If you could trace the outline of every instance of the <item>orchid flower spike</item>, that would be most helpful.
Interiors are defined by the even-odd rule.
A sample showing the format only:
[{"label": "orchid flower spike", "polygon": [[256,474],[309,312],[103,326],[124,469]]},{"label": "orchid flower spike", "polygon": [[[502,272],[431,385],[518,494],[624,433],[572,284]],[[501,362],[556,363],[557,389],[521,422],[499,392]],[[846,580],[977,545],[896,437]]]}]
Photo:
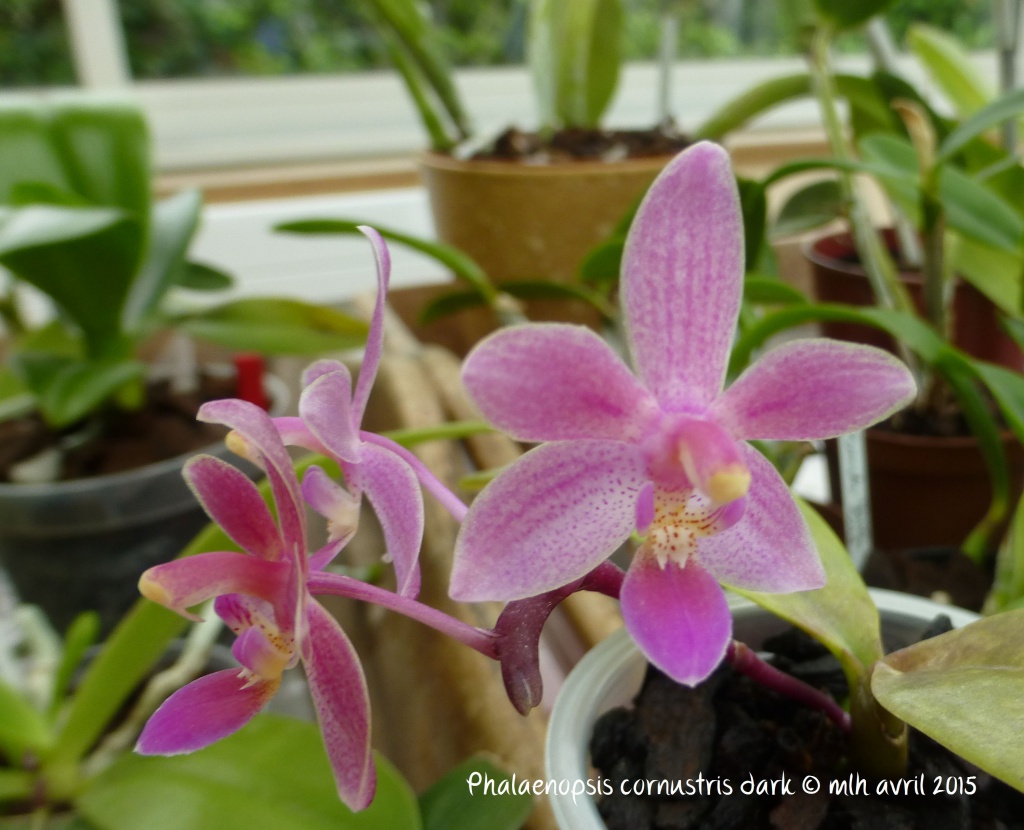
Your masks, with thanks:
[{"label": "orchid flower spike", "polygon": [[222,400],[203,405],[199,418],[231,427],[269,477],[278,517],[276,522],[254,483],[234,466],[209,455],[189,460],[184,473],[207,513],[246,553],[225,552],[202,553],[151,568],[140,578],[140,591],[150,599],[193,619],[188,609],[215,596],[214,610],[237,635],[232,652],[242,666],[201,677],[171,695],[149,720],[136,746],[139,753],[168,755],[195,751],[242,728],[278,690],[284,671],[302,661],[340,797],[354,811],[368,806],[375,790],[375,772],[370,753],[369,702],[365,678],[355,650],[335,620],[308,592],[310,567],[329,560],[341,545],[336,539],[312,557],[307,556],[304,508],[290,458],[269,416],[258,407],[240,400]]},{"label": "orchid flower spike", "polygon": [[[329,537],[338,550],[356,532],[363,493],[368,496],[383,529],[386,549],[395,568],[399,594],[409,597],[417,596],[420,586],[419,556],[424,526],[424,505],[417,474],[421,473],[416,458],[388,440],[359,430],[382,355],[385,305],[390,274],[390,257],[384,241],[374,229],[360,228],[372,243],[376,259],[378,290],[364,357],[354,390],[350,372],[344,364],[333,360],[320,360],[304,371],[298,417],[281,417],[273,420],[285,444],[299,446],[330,457],[341,466],[347,486],[337,484],[320,467],[312,466],[302,481],[302,493],[309,505],[327,519]],[[233,435],[230,445],[245,457],[250,457],[253,451]],[[322,567],[327,561],[315,563]]]},{"label": "orchid flower spike", "polygon": [[731,618],[721,584],[759,592],[791,592],[821,587],[825,576],[807,528],[786,485],[770,463],[746,442],[759,439],[814,440],[859,430],[890,415],[912,399],[916,386],[908,369],[893,356],[870,347],[821,339],[795,340],[769,353],[722,391],[744,283],[743,236],[738,192],[725,150],[703,142],[679,154],[657,178],[639,208],[625,245],[620,296],[635,373],[595,334],[586,328],[560,324],[533,324],[501,330],[478,345],[465,361],[463,378],[469,392],[490,422],[519,440],[542,443],[496,477],[473,502],[457,540],[450,592],[458,600],[515,600],[543,594],[580,579],[615,551],[636,530],[645,537],[626,574],[619,597],[626,627],[650,661],[678,681],[691,686],[706,677],[722,659],[731,637]]}]

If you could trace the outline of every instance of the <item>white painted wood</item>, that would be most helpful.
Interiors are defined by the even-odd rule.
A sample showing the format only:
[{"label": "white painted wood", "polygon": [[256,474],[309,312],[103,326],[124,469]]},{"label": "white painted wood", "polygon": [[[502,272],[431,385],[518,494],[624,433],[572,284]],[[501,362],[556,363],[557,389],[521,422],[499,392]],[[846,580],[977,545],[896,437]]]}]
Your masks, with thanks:
[{"label": "white painted wood", "polygon": [[131,76],[122,26],[115,0],[63,0],[63,6],[76,74],[80,85],[89,88],[120,88],[130,84]]}]

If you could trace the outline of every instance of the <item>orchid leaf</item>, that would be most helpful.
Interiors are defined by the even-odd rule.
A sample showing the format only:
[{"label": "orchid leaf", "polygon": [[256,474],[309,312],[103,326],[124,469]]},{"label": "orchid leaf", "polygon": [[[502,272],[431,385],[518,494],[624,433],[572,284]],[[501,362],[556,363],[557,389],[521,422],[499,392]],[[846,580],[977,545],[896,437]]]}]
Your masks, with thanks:
[{"label": "orchid leaf", "polygon": [[1024,442],[1024,376],[1018,372],[983,361],[974,360],[966,364],[976,377],[984,383],[995,400],[1008,425],[1023,444]]},{"label": "orchid leaf", "polygon": [[975,67],[972,58],[960,41],[947,32],[929,24],[915,23],[907,31],[906,44],[925,68],[929,76],[940,88],[961,117],[969,116],[981,109],[992,99],[994,93],[989,84]]},{"label": "orchid leaf", "polygon": [[27,181],[18,181],[11,188],[8,201],[13,206],[25,206],[35,204],[45,204],[69,207],[90,207],[89,202],[79,195],[71,191],[63,189],[49,182]]},{"label": "orchid leaf", "polygon": [[272,827],[276,830],[376,830],[386,828],[420,829],[418,804],[408,784],[387,761],[377,755],[377,796],[369,808],[354,814],[340,802],[319,732],[313,723],[262,714],[243,730],[207,748],[188,755],[149,758],[127,753],[94,780],[75,803],[84,816],[102,830],[170,830],[215,827],[225,830],[248,830],[255,827]]},{"label": "orchid leaf", "polygon": [[50,186],[57,190],[67,192],[71,189],[68,176],[51,140],[48,117],[39,107],[25,103],[7,102],[0,106],[0,202],[8,203],[11,199],[12,188],[19,182],[29,181]]},{"label": "orchid leaf", "polygon": [[[0,804],[6,801],[22,801],[28,799],[31,795],[36,782],[35,776],[26,771],[14,769],[0,769]],[[9,826],[0,818],[0,827],[4,830]],[[32,830],[29,826],[25,824],[26,830]]]},{"label": "orchid leaf", "polygon": [[797,504],[809,527],[827,576],[827,584],[821,589],[784,594],[767,594],[744,591],[735,591],[776,615],[807,632],[828,647],[841,663],[848,678],[858,677],[882,655],[878,612],[846,549],[822,517],[806,503],[798,499]]},{"label": "orchid leaf", "polygon": [[49,425],[60,428],[73,424],[111,397],[126,385],[145,376],[145,365],[137,361],[116,359],[94,361],[60,357],[49,354],[28,352],[17,355],[13,361],[35,396],[37,407]]},{"label": "orchid leaf", "polygon": [[941,142],[936,155],[935,163],[940,164],[949,160],[974,139],[989,130],[1024,112],[1024,89],[1014,89],[999,97],[958,126]]},{"label": "orchid leaf", "polygon": [[475,757],[457,766],[420,796],[419,801],[424,830],[477,830],[482,827],[491,830],[519,830],[533,809],[533,798],[528,794],[521,794],[514,791],[502,794],[485,793],[481,790],[471,793],[468,788],[468,782],[477,778],[490,780],[497,792],[502,786],[511,787],[512,776],[485,758]]},{"label": "orchid leaf", "polygon": [[609,292],[618,282],[625,241],[625,236],[617,236],[602,243],[590,250],[580,267],[578,274],[579,281],[602,291]]},{"label": "orchid leaf", "polygon": [[50,716],[55,716],[63,702],[75,674],[89,649],[97,643],[100,635],[100,621],[98,613],[94,611],[85,611],[74,619],[64,635],[64,641],[60,662],[54,675],[53,692],[50,707]]},{"label": "orchid leaf", "polygon": [[954,271],[990,299],[1001,311],[1010,316],[1016,316],[1021,313],[1022,305],[1021,276],[1024,271],[1024,259],[1021,254],[998,249],[959,235],[951,235],[949,254]]},{"label": "orchid leaf", "polygon": [[483,269],[471,258],[456,247],[407,234],[372,222],[348,219],[311,219],[287,222],[274,226],[276,231],[301,234],[327,234],[362,235],[359,227],[370,225],[387,241],[395,242],[425,254],[451,270],[459,278],[474,286],[486,297],[492,300],[496,292]]},{"label": "orchid leaf", "polygon": [[192,290],[205,291],[217,291],[231,288],[234,284],[234,278],[226,272],[208,264],[192,261],[186,261],[181,264],[175,275],[174,284],[179,287]]},{"label": "orchid leaf", "polygon": [[996,561],[992,588],[986,600],[983,612],[987,614],[995,613],[1019,606],[1024,596],[1024,495],[1018,501],[1008,530],[1001,545]]},{"label": "orchid leaf", "polygon": [[423,325],[435,322],[453,314],[470,309],[479,308],[486,306],[486,301],[476,289],[457,289],[445,293],[432,299],[421,308],[416,320]]},{"label": "orchid leaf", "polygon": [[44,715],[33,707],[20,693],[5,682],[0,681],[0,747],[7,758],[14,759],[15,765],[20,765],[20,760],[25,753],[30,751],[38,756],[47,753],[53,742],[53,734]]},{"label": "orchid leaf", "polygon": [[894,0],[860,0],[860,2],[849,2],[849,0],[814,0],[814,5],[817,13],[835,29],[839,31],[855,28],[864,24],[874,16],[883,12],[894,3]]},{"label": "orchid leaf", "polygon": [[368,328],[366,323],[337,310],[286,298],[249,298],[234,301],[176,320],[177,326],[192,335],[233,349],[280,355],[309,355],[352,348],[364,344]]},{"label": "orchid leaf", "polygon": [[587,5],[592,6],[587,23],[585,85],[583,92],[585,125],[595,126],[599,124],[612,99],[618,81],[621,62],[621,35],[623,16],[620,0],[588,0]]},{"label": "orchid leaf", "polygon": [[1024,609],[998,614],[890,654],[877,664],[871,678],[871,689],[882,706],[917,729],[945,745],[955,753],[1019,790],[1024,788],[1024,761],[1017,729],[1006,727],[1024,722],[1024,697],[1019,693],[1024,684],[1024,640],[1019,636],[1024,620]]},{"label": "orchid leaf", "polygon": [[0,422],[22,416],[32,411],[35,406],[35,397],[21,378],[8,366],[0,367]]},{"label": "orchid leaf", "polygon": [[776,278],[748,275],[744,281],[744,301],[766,305],[782,305],[805,304],[809,302],[806,296],[797,288]]},{"label": "orchid leaf", "polygon": [[741,177],[737,177],[744,231],[744,246],[746,267],[748,270],[757,267],[762,253],[766,234],[767,212],[766,190],[762,182]]},{"label": "orchid leaf", "polygon": [[811,230],[834,220],[842,215],[844,203],[841,189],[837,181],[829,179],[813,182],[795,193],[784,203],[772,228],[772,235],[778,237],[790,236]]},{"label": "orchid leaf", "polygon": [[157,203],[154,207],[147,250],[131,288],[124,310],[123,327],[128,331],[136,330],[148,315],[152,314],[175,280],[198,225],[202,201],[200,191],[193,189],[182,191]]}]

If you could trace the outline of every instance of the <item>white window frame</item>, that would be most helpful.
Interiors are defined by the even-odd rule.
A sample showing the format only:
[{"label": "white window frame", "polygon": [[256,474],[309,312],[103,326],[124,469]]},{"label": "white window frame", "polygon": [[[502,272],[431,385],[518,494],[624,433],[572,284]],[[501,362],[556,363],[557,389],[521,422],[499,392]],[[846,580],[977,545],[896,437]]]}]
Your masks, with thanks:
[{"label": "white window frame", "polygon": [[[79,86],[133,97],[142,106],[152,127],[157,168],[162,172],[405,155],[425,149],[427,142],[415,111],[398,76],[392,72],[372,72],[349,75],[300,75],[271,78],[132,81],[116,0],[63,0]],[[673,110],[684,130],[695,128],[722,103],[758,81],[804,70],[799,57],[678,62],[671,85]],[[480,135],[491,135],[512,124],[529,127],[535,120],[532,92],[525,67],[458,70],[456,80]],[[657,71],[653,64],[627,64],[607,123],[613,126],[644,127],[657,118]],[[808,128],[818,123],[817,109],[809,100],[776,109],[753,126],[758,129]],[[978,66],[994,80],[998,75],[994,51],[977,55]],[[866,71],[867,57],[843,57],[840,65],[852,71]],[[913,59],[900,55],[900,67],[916,75]]]}]

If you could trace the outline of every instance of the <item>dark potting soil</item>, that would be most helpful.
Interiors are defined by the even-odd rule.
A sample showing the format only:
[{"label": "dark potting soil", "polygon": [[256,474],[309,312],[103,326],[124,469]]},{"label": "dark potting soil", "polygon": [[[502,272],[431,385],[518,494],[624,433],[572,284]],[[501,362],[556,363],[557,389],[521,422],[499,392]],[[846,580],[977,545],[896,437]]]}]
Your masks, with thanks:
[{"label": "dark potting soil", "polygon": [[72,447],[65,454],[60,480],[70,480],[124,471],[171,458],[206,446],[223,438],[227,431],[219,425],[198,422],[195,416],[199,407],[207,401],[234,396],[236,389],[235,378],[202,375],[197,390],[187,393],[173,392],[166,380],[148,384],[145,405],[138,411],[108,409],[92,428],[80,424],[60,432],[52,431],[37,414],[0,423],[0,482],[10,482],[10,467],[62,442]]},{"label": "dark potting soil", "polygon": [[[613,709],[596,723],[590,747],[592,762],[612,792],[600,801],[599,808],[609,830],[930,830],[1015,830],[1024,827],[1024,795],[982,772],[919,733],[911,732],[909,769],[898,781],[886,783],[887,794],[877,795],[880,783],[861,778],[846,765],[846,737],[826,716],[765,689],[723,664],[708,680],[694,689],[685,688],[651,667],[632,708]],[[838,697],[846,694],[845,680],[837,662],[820,644],[794,629],[765,643],[778,667]],[[663,781],[670,785],[682,782],[685,794],[644,797],[632,794],[634,786],[655,788]],[[948,618],[940,618],[923,636],[931,636],[949,629]],[[804,792],[804,783],[821,785],[817,792]],[[892,643],[887,647],[900,648],[908,643]],[[901,793],[892,795],[893,783]]]},{"label": "dark potting soil", "polygon": [[609,130],[574,128],[561,130],[548,137],[514,128],[507,129],[490,144],[474,153],[472,157],[477,159],[512,160],[536,164],[542,164],[569,161],[612,161],[672,154],[688,147],[692,141],[673,125],[669,124],[645,130]]}]

